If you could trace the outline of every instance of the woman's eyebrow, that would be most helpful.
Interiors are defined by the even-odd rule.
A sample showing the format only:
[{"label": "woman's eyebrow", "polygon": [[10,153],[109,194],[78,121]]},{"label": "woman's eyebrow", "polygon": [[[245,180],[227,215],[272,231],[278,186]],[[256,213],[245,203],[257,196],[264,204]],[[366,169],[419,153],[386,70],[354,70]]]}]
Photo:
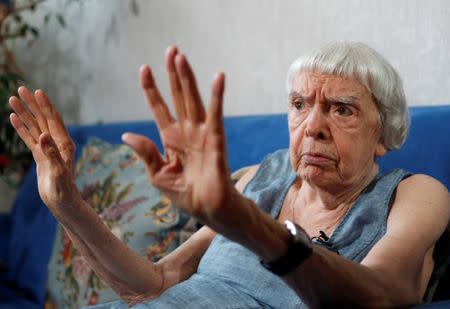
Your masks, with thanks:
[{"label": "woman's eyebrow", "polygon": [[359,100],[359,98],[355,96],[333,96],[331,97],[327,97],[326,100],[330,102],[348,104],[353,104]]},{"label": "woman's eyebrow", "polygon": [[289,95],[289,98],[293,99],[297,99],[302,100],[308,99],[308,96],[305,96],[300,93],[296,91],[291,91]]},{"label": "woman's eyebrow", "polygon": [[[354,104],[359,101],[359,97],[352,95],[344,96],[346,95],[342,96],[334,96],[326,97],[326,100],[330,102],[337,103],[350,104]],[[291,91],[289,95],[290,100],[291,99],[306,100],[311,99],[311,96],[306,96],[296,91]]]}]

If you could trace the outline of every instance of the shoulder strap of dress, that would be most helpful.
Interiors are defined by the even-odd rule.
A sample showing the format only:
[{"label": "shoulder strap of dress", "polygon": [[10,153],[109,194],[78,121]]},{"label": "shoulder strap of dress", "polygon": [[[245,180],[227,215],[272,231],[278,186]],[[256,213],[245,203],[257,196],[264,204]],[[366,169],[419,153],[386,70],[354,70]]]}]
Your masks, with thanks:
[{"label": "shoulder strap of dress", "polygon": [[244,189],[243,194],[254,201],[260,208],[274,217],[277,215],[283,201],[286,193],[296,176],[292,168],[288,149],[283,149],[267,155],[260,165],[254,177],[249,182]]}]

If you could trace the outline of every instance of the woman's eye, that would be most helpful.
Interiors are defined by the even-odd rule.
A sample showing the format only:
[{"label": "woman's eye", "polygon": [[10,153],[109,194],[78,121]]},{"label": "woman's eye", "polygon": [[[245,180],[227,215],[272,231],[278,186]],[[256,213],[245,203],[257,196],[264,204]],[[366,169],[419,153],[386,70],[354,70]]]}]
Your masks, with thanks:
[{"label": "woman's eye", "polygon": [[342,116],[349,116],[353,115],[353,111],[348,107],[344,106],[339,106],[337,109],[338,114]]},{"label": "woman's eye", "polygon": [[298,110],[300,110],[304,107],[304,103],[299,101],[294,101],[296,102],[293,102],[294,107]]}]

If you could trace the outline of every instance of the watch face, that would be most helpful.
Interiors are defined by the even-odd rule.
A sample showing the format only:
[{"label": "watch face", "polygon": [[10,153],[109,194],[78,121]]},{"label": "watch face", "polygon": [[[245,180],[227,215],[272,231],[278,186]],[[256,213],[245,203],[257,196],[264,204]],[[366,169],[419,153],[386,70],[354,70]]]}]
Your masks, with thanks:
[{"label": "watch face", "polygon": [[310,244],[311,241],[304,229],[300,227],[300,226],[289,220],[285,220],[285,224],[286,228],[290,231],[294,239],[294,242],[299,242],[299,241],[306,245],[306,244]]},{"label": "watch face", "polygon": [[285,223],[286,228],[290,231],[291,235],[296,236],[297,234],[297,228],[296,224],[289,220],[285,220],[284,225]]}]

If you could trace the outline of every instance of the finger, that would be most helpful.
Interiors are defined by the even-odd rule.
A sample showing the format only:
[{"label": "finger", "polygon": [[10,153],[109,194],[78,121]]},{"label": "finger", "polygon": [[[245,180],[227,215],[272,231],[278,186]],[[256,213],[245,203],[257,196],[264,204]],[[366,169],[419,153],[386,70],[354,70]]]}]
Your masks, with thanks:
[{"label": "finger", "polygon": [[41,132],[49,132],[48,125],[48,124],[45,118],[42,114],[38,106],[34,96],[31,91],[28,90],[25,86],[21,86],[18,90],[19,95],[23,102],[27,103],[26,104],[33,114],[39,126]]},{"label": "finger", "polygon": [[59,149],[54,140],[50,134],[46,132],[42,133],[39,139],[39,144],[42,150],[42,151],[50,163],[57,167],[64,168],[65,164],[63,159],[61,156]]},{"label": "finger", "polygon": [[211,100],[207,117],[206,123],[208,128],[210,128],[212,132],[219,134],[224,134],[223,113],[223,97],[225,85],[225,75],[222,73],[218,73],[215,77],[213,82]]},{"label": "finger", "polygon": [[56,131],[54,132],[50,132],[53,137],[56,138],[61,136],[61,134],[68,135],[67,131],[63,123],[61,115],[58,113],[53,104],[46,94],[41,90],[39,89],[35,91],[34,96],[42,115],[44,116],[48,124],[49,131]]},{"label": "finger", "polygon": [[176,71],[175,62],[175,58],[178,53],[177,47],[169,47],[166,52],[166,69],[168,73],[169,80],[171,91],[172,99],[174,103],[177,119],[182,122],[186,119],[186,113],[184,104],[184,100],[181,85]]},{"label": "finger", "polygon": [[31,114],[22,104],[19,100],[18,98],[13,96],[9,98],[9,103],[11,107],[22,122],[27,127],[29,132],[35,141],[37,142],[41,133],[42,133],[40,129],[38,124],[35,119]]},{"label": "finger", "polygon": [[187,115],[190,120],[195,123],[203,122],[205,119],[205,112],[198,89],[196,84],[195,77],[192,70],[187,61],[186,56],[178,54],[175,59],[176,68],[179,79],[181,84],[184,100],[185,110],[187,111]]},{"label": "finger", "polygon": [[144,162],[151,177],[160,170],[164,163],[164,162],[155,144],[146,137],[144,136],[131,133],[124,133],[122,136],[122,141],[131,147],[138,155]]},{"label": "finger", "polygon": [[70,169],[72,169],[74,157],[75,149],[75,145],[70,136],[65,126],[61,116],[54,107],[47,95],[41,90],[36,90],[34,96],[36,101],[40,109],[43,116],[46,120],[48,125],[49,132],[53,140],[54,140],[63,159]]},{"label": "finger", "polygon": [[149,66],[146,65],[141,67],[140,72],[141,86],[143,90],[145,96],[155,118],[156,123],[159,129],[161,130],[165,128],[174,121],[156,86],[151,70]]},{"label": "finger", "polygon": [[15,113],[11,113],[10,116],[10,121],[12,125],[22,140],[31,151],[34,149],[37,142],[30,133],[28,129],[25,125]]}]

